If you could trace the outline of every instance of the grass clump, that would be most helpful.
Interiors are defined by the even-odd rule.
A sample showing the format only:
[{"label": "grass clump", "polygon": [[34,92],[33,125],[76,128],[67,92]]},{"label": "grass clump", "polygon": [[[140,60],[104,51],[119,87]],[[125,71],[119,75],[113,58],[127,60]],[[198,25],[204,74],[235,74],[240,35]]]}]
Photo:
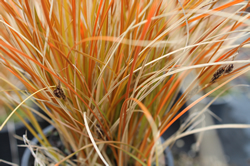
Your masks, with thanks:
[{"label": "grass clump", "polygon": [[[38,138],[37,133],[42,134],[41,145],[49,149],[54,164],[67,163],[72,155],[76,155],[75,165],[85,164],[90,165],[98,164],[113,165],[124,165],[131,164],[144,165],[159,162],[158,158],[165,147],[175,140],[170,138],[162,147],[159,138],[169,127],[172,123],[201,100],[226,84],[249,70],[249,60],[232,60],[239,50],[247,44],[250,38],[237,45],[233,43],[245,35],[250,24],[248,19],[249,15],[244,12],[249,5],[246,1],[241,0],[227,1],[184,1],[160,0],[156,1],[100,0],[87,1],[65,0],[61,1],[45,0],[27,1],[12,0],[8,1],[0,1],[3,12],[0,22],[4,26],[6,31],[0,38],[1,58],[2,65],[23,83],[30,95],[50,118],[52,123],[58,131],[66,148],[72,153],[69,157],[56,155],[56,150],[51,150],[50,145],[30,110],[26,113],[36,130],[30,129],[34,136]],[[180,110],[187,99],[210,86],[216,82],[217,86],[183,110]],[[211,80],[213,76],[221,66],[225,65],[236,64],[232,71],[221,74],[218,78]],[[192,74],[195,74],[179,99],[174,103],[176,97],[184,80]]]}]

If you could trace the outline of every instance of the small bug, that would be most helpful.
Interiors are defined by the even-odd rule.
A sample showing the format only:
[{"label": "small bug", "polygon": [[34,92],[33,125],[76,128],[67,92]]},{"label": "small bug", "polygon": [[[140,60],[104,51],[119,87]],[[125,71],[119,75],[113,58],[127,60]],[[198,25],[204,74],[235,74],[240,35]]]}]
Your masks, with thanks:
[{"label": "small bug", "polygon": [[213,82],[219,78],[224,72],[225,71],[225,67],[220,67],[213,75],[212,80],[211,78],[211,82]]},{"label": "small bug", "polygon": [[58,81],[58,85],[57,85],[55,90],[53,92],[56,97],[61,98],[64,100],[66,100],[66,97],[61,87],[61,85],[60,81]]},{"label": "small bug", "polygon": [[226,72],[227,74],[231,72],[233,70],[234,66],[235,65],[231,64],[227,66],[225,70],[225,74]]},{"label": "small bug", "polygon": [[214,82],[220,77],[224,74],[226,73],[226,74],[230,73],[233,69],[234,65],[233,67],[233,64],[228,65],[223,67],[220,67],[213,75],[212,80],[211,78],[211,82]]}]

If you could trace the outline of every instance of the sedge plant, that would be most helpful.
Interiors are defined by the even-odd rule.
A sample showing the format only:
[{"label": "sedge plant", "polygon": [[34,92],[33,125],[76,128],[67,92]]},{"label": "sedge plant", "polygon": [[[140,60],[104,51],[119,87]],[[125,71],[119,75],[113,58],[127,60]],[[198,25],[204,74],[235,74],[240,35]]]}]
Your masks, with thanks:
[{"label": "sedge plant", "polygon": [[[0,53],[1,65],[21,81],[26,88],[26,97],[17,106],[2,125],[1,129],[20,106],[24,105],[27,100],[33,100],[43,110],[44,115],[32,109],[26,109],[25,112],[33,127],[23,121],[33,135],[39,140],[41,147],[33,146],[37,161],[41,165],[53,164],[76,165],[150,165],[154,163],[160,166],[160,157],[164,149],[176,139],[167,140],[162,145],[159,138],[175,121],[196,104],[207,96],[249,70],[249,60],[237,59],[237,54],[240,49],[247,46],[250,37],[235,44],[239,39],[247,35],[250,15],[246,12],[249,2],[242,0],[233,0],[229,1],[217,0],[154,0],[132,1],[126,0],[16,0],[0,0],[1,14],[0,23],[4,28],[0,37]],[[66,150],[64,152],[52,146],[35,119],[34,113],[38,114],[53,125],[56,129]],[[186,100],[216,83],[215,87],[184,109],[181,109]],[[174,102],[186,77],[191,80],[175,103]],[[23,93],[14,83],[8,82],[12,86],[15,93]],[[178,137],[188,135],[184,132],[178,132]]]}]

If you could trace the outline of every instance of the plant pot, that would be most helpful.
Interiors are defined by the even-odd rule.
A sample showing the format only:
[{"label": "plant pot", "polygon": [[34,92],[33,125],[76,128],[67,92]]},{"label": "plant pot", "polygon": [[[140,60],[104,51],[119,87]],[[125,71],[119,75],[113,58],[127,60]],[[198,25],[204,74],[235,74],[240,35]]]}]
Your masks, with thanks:
[{"label": "plant pot", "polygon": [[[31,153],[31,151],[27,148],[26,148],[24,153],[22,157],[21,166],[33,166],[34,164],[34,158]],[[169,148],[167,148],[164,150],[165,160],[166,166],[174,166],[174,163],[173,156]],[[54,129],[54,126],[50,125],[51,126],[46,127],[43,131],[44,134],[47,135]],[[33,138],[31,142],[31,144],[36,145],[38,144],[38,140],[35,138]],[[164,140],[161,136],[161,141],[164,142]],[[39,137],[41,138],[40,134]]]},{"label": "plant pot", "polygon": [[[174,166],[174,161],[172,153],[169,147],[167,147],[164,151],[165,161],[165,165],[168,166]],[[164,140],[163,137],[161,137],[161,141],[163,144]]]},{"label": "plant pot", "polygon": [[[21,166],[33,166],[34,164],[34,158],[31,153],[31,151],[27,148],[26,148],[23,154],[21,162]],[[44,134],[46,135],[54,129],[54,126],[50,125],[51,126],[46,127],[43,131]],[[38,144],[38,140],[35,138],[33,138],[31,142],[31,144],[36,145]],[[39,137],[41,138],[40,134]]]},{"label": "plant pot", "polygon": [[[21,135],[25,133],[27,129],[23,123],[21,122],[17,123],[14,123],[14,127],[10,130],[6,127],[1,131],[0,132],[0,136],[1,140],[0,142],[0,146],[2,150],[0,152],[0,159],[2,159],[6,161],[13,162],[16,164],[20,164],[17,162],[19,162],[23,154],[24,150],[23,148],[18,148],[17,145],[19,144],[23,144],[23,141],[19,140],[16,140],[12,134],[19,135]],[[12,156],[11,145],[11,144],[15,146],[13,147],[16,147],[16,155],[18,156]],[[29,138],[31,138],[31,136],[30,132],[27,132],[28,139]],[[13,140],[14,142],[10,141]]]},{"label": "plant pot", "polygon": [[[221,110],[227,110],[229,105],[229,103],[231,103],[233,99],[232,95],[228,94],[229,95],[222,96],[217,98],[209,107],[209,108],[214,114],[220,118],[222,118],[223,111]],[[205,106],[211,102],[214,98],[209,96],[199,102]],[[194,96],[191,100],[192,101],[194,101],[202,96],[199,95]],[[220,122],[217,118],[213,117],[213,119],[214,123],[219,124]]]},{"label": "plant pot", "polygon": [[[18,145],[22,145],[23,143],[23,141],[15,138],[14,135],[21,136],[21,138],[23,134],[27,133],[27,137],[28,139],[32,139],[33,137],[32,135],[26,127],[22,122],[14,123],[13,121],[13,126],[11,126],[11,130],[10,128],[9,130],[7,126],[4,127],[2,131],[0,131],[0,139],[1,137],[0,145],[1,149],[5,149],[0,151],[0,159],[17,164],[19,165],[21,162],[21,160],[25,150],[25,148],[16,146]],[[44,128],[48,126],[49,124],[49,123],[44,121],[40,121],[38,122],[41,128]],[[17,148],[15,149],[15,153],[12,153],[12,151],[11,146]],[[31,126],[32,126],[30,122],[27,119],[26,122]],[[12,154],[15,154],[13,157]]]}]

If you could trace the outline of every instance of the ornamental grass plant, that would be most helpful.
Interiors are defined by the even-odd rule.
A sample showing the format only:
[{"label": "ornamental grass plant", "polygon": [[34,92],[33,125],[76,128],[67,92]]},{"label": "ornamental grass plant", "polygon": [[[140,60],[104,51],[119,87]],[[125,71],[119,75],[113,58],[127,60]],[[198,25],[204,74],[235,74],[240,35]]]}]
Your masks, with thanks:
[{"label": "ornamental grass plant", "polygon": [[[250,23],[249,19],[250,15],[246,11],[250,3],[243,0],[196,0],[143,0],[139,1],[131,0],[6,0],[0,0],[2,13],[0,23],[4,27],[0,34],[0,53],[1,65],[21,81],[26,88],[25,92],[17,88],[14,82],[8,82],[16,94],[22,94],[26,95],[1,126],[0,130],[16,111],[19,107],[23,107],[28,100],[33,100],[44,112],[46,116],[32,109],[24,110],[33,127],[23,121],[32,134],[39,140],[41,147],[33,146],[37,163],[41,165],[55,164],[56,165],[150,165],[154,163],[160,166],[160,157],[164,149],[180,137],[197,132],[213,129],[213,127],[196,130],[178,132],[162,144],[159,139],[177,119],[203,99],[250,69],[249,64],[250,60],[237,58],[238,51],[243,47],[248,47],[249,38],[238,45],[234,42],[248,34]],[[68,155],[52,146],[40,128],[33,113],[38,114],[54,126],[58,132]],[[214,84],[218,85],[182,110],[181,108],[189,98]],[[179,99],[174,102],[186,78],[190,80]],[[233,127],[249,127],[247,124]],[[192,123],[186,123],[185,128],[189,127]],[[6,78],[0,78],[7,82]],[[8,93],[7,90],[0,93]]]}]

